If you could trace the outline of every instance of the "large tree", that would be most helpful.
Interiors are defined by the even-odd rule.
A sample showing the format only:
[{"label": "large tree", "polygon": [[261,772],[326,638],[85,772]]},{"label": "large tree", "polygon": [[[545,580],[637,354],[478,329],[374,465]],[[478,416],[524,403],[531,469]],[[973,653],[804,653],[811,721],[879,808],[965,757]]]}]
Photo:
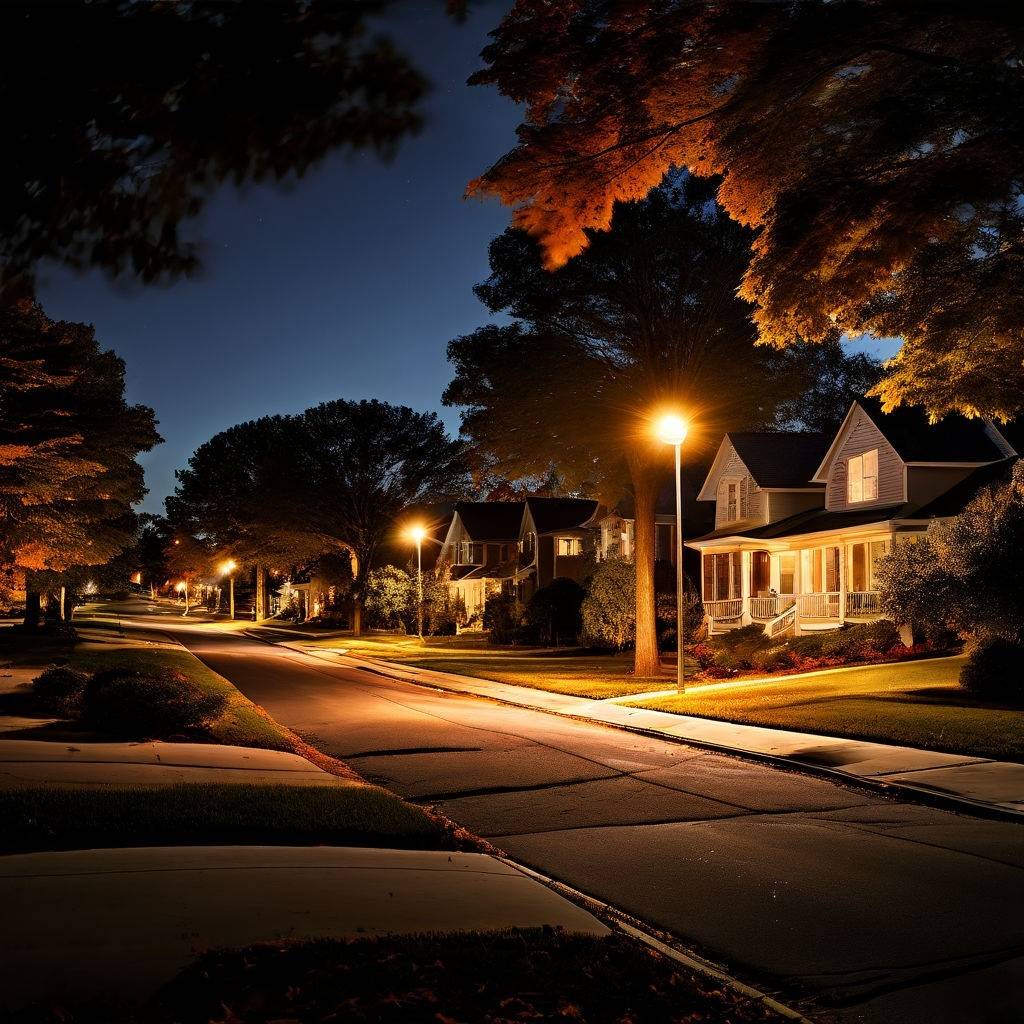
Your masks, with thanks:
[{"label": "large tree", "polygon": [[593,491],[611,505],[628,485],[635,504],[636,612],[636,674],[658,673],[655,615],[655,503],[670,464],[670,450],[652,437],[652,416],[664,407],[682,408],[693,421],[685,458],[691,466],[707,461],[725,430],[767,427],[775,422],[781,401],[794,397],[807,381],[796,355],[755,346],[749,305],[735,295],[749,258],[751,233],[726,217],[713,201],[714,183],[686,176],[657,190],[645,201],[617,206],[609,233],[592,233],[586,252],[554,272],[545,271],[539,245],[524,232],[510,228],[490,245],[491,276],[475,290],[486,307],[512,321],[488,325],[450,343],[448,352],[456,374],[444,395],[445,404],[463,406],[462,427],[479,461],[512,477],[545,475],[554,466],[567,489]]},{"label": "large tree", "polygon": [[297,415],[266,417],[223,431],[198,449],[178,476],[176,491],[167,501],[168,515],[173,525],[244,561],[263,564],[274,557],[302,561],[345,551],[352,557],[356,631],[360,629],[362,599],[367,577],[379,552],[406,509],[460,496],[467,486],[462,444],[449,438],[436,415],[376,401],[335,401],[322,404]]},{"label": "large tree", "polygon": [[136,523],[132,508],[146,493],[137,456],[160,442],[151,408],[127,405],[124,398],[124,364],[114,353],[100,349],[91,326],[50,320],[38,305],[25,300],[0,308],[0,565],[11,571],[27,573],[32,591],[32,574],[60,574],[76,567],[104,564],[134,542]]},{"label": "large tree", "polygon": [[675,166],[724,177],[717,197],[731,216],[758,231],[740,293],[753,303],[761,341],[782,347],[798,337],[819,340],[839,330],[903,339],[903,347],[877,390],[887,407],[914,402],[938,417],[951,411],[1012,417],[1024,408],[1024,5],[1000,0],[611,0],[517,0],[483,55],[488,65],[470,81],[494,84],[526,109],[517,146],[470,186],[515,206],[514,223],[542,240],[548,266],[560,266],[590,243],[590,228],[608,229],[615,201],[642,198]]},{"label": "large tree", "polygon": [[387,0],[278,0],[272,4],[240,0],[215,3],[56,0],[13,0],[0,5],[0,54],[4,71],[0,92],[0,126],[5,145],[0,180],[0,298],[31,293],[36,265],[44,258],[76,267],[99,267],[113,276],[127,274],[147,282],[192,272],[200,254],[179,229],[198,214],[215,183],[275,180],[303,172],[333,149],[373,147],[387,154],[401,137],[419,126],[418,104],[427,86],[420,74],[379,34],[370,34],[366,21],[388,7]]}]

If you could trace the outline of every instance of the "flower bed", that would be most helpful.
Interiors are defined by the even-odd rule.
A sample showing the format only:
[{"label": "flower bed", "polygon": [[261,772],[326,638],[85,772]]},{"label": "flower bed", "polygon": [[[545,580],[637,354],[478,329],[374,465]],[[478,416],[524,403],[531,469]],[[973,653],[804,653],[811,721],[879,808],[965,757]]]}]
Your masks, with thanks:
[{"label": "flower bed", "polygon": [[754,624],[719,635],[689,647],[688,652],[701,668],[698,678],[721,679],[749,675],[779,675],[852,665],[899,661],[951,652],[955,644],[936,640],[905,647],[894,624],[884,619],[778,640],[767,637],[760,625]]}]

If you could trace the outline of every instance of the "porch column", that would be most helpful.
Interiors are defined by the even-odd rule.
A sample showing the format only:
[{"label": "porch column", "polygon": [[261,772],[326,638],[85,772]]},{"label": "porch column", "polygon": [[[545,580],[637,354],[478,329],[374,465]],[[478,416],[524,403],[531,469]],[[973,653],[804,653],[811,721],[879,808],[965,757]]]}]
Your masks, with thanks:
[{"label": "porch column", "polygon": [[750,607],[750,590],[752,567],[752,553],[748,551],[740,551],[741,598],[742,604],[741,625],[745,626],[751,624]]},{"label": "porch column", "polygon": [[841,542],[838,546],[839,550],[838,580],[839,588],[839,622],[841,626],[845,623],[847,598],[847,546],[845,542]]},{"label": "porch column", "polygon": [[800,635],[800,610],[799,595],[803,592],[802,579],[803,553],[800,549],[795,551],[794,568],[793,595],[794,603],[794,635]]}]

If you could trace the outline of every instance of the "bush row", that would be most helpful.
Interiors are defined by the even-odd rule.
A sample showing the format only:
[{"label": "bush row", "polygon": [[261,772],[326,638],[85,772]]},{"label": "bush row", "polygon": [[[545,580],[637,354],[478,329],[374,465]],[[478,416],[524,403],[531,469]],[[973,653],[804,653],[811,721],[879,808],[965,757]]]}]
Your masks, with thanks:
[{"label": "bush row", "polygon": [[101,732],[122,736],[156,738],[200,730],[224,713],[227,703],[227,695],[211,692],[181,673],[170,669],[141,671],[125,668],[110,668],[90,674],[67,667],[52,667],[43,672],[32,684],[35,697],[45,709],[58,716],[78,719],[83,725]]}]

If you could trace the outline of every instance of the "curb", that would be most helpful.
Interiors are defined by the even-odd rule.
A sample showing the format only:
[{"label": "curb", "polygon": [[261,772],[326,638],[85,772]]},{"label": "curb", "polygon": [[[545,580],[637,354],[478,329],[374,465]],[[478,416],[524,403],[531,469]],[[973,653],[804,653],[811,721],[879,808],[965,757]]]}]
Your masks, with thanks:
[{"label": "curb", "polygon": [[657,930],[629,914],[605,902],[590,896],[564,883],[523,865],[506,856],[498,856],[497,859],[544,885],[564,898],[584,908],[600,920],[624,932],[657,952],[670,958],[695,973],[725,986],[752,1002],[759,1003],[785,1019],[802,1024],[816,1024],[812,1019],[766,993],[743,982],[718,965],[702,957],[684,945],[674,935]]},{"label": "curb", "polygon": [[[792,771],[798,771],[895,798],[904,797],[926,805],[982,818],[1024,824],[1024,812],[965,797],[942,793],[905,783],[872,778],[805,761],[688,737],[671,735],[654,729],[608,722],[586,716],[515,701],[501,696],[480,694],[438,681],[417,678],[407,669],[396,668],[390,662],[345,654],[345,658],[359,668],[390,678],[426,688],[458,693],[579,721],[726,754]],[[321,653],[257,637],[248,637],[344,668],[342,663]]]}]

